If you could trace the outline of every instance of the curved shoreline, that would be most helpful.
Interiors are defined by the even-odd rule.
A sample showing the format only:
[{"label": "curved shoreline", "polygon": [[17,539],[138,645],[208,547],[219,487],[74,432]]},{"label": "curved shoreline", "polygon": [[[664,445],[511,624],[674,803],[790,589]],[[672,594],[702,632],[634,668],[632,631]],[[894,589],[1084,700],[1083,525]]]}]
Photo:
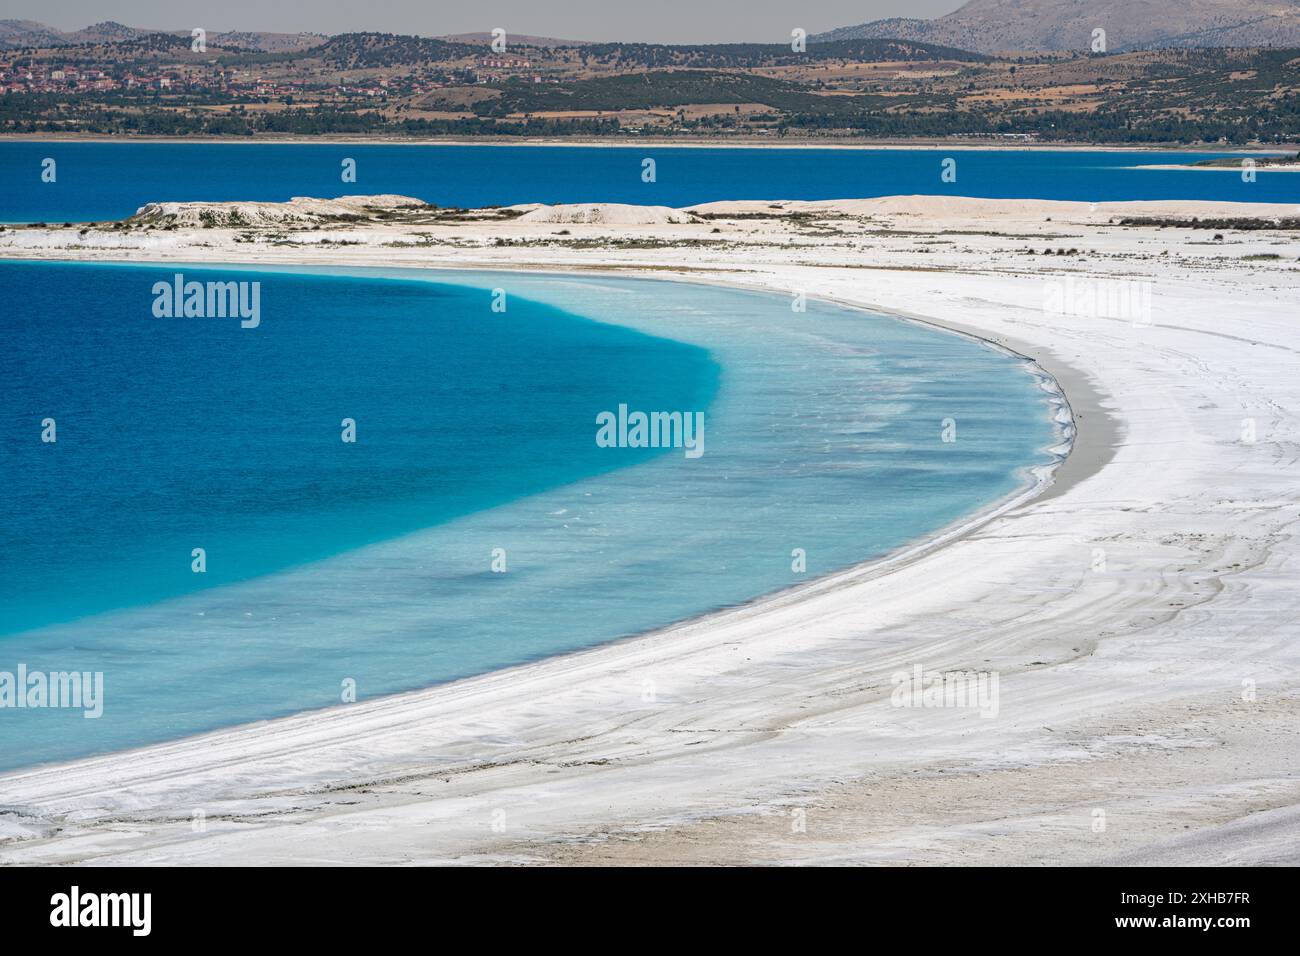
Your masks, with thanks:
[{"label": "curved shoreline", "polygon": [[[888,553],[731,606],[699,614],[649,631],[423,688],[380,696],[350,705],[311,709],[282,717],[248,722],[171,740],[62,762],[34,765],[0,774],[0,793],[32,788],[56,806],[128,793],[132,787],[170,782],[193,774],[228,770],[248,762],[270,760],[277,764],[334,745],[348,746],[359,725],[375,723],[379,726],[361,730],[357,746],[377,732],[386,737],[423,720],[417,710],[448,698],[472,697],[480,693],[512,695],[515,687],[571,670],[618,665],[618,658],[668,648],[685,636],[744,623],[778,612],[794,611],[823,596],[890,575],[948,547],[1002,515],[1032,504],[1053,486],[1055,473],[1078,451],[1078,435],[1060,438],[1067,451],[1056,453],[1054,462],[1023,470],[1037,472],[1022,487],[961,518]],[[399,763],[375,766],[363,774],[332,772],[328,755],[315,766],[309,761],[291,776],[248,783],[266,799],[288,788],[318,794],[341,794],[407,775]],[[819,298],[893,320],[925,325],[1026,361],[1026,372],[1043,383],[1056,383],[1056,379],[1025,353],[934,317],[906,315],[843,299]],[[775,294],[780,291],[753,284],[708,281],[712,285]],[[701,282],[697,277],[648,273],[640,277],[679,282]],[[609,273],[561,268],[548,272],[596,278]],[[1069,410],[1069,401],[1057,383],[1060,405],[1045,399],[1048,410]],[[211,263],[204,265],[258,268],[266,263]],[[6,797],[7,810],[25,815],[24,806]],[[114,797],[99,807],[111,818],[116,812]],[[86,781],[67,789],[69,781]],[[420,271],[439,272],[439,266]]]},{"label": "curved shoreline", "polygon": [[[308,714],[115,757],[0,778],[16,837],[0,848],[3,862],[296,863],[704,862],[1041,863],[1160,860],[1160,840],[1177,838],[1182,855],[1214,844],[1225,822],[1300,801],[1294,707],[1300,699],[1300,596],[1285,585],[1298,568],[1291,459],[1300,392],[1288,364],[1296,338],[1287,293],[1300,283],[1287,265],[1245,270],[1168,231],[1083,223],[1085,204],[1007,205],[1001,215],[1007,237],[972,233],[918,261],[905,231],[871,241],[867,253],[787,248],[778,228],[769,244],[699,251],[601,255],[605,270],[697,280],[703,275],[783,293],[803,285],[881,313],[909,309],[1040,359],[1068,394],[1079,435],[1047,492],[887,574],[715,619],[348,710]],[[1061,275],[1058,263],[1018,252],[1020,233],[1057,231],[1042,218],[1071,221],[1097,249],[1084,266],[1095,276],[1143,274],[1161,283],[1155,323],[1141,330],[1098,316],[1043,317],[1040,282]],[[526,268],[586,265],[587,253],[454,248],[400,251],[249,248],[253,267],[278,260]],[[990,722],[966,711],[892,709],[889,675],[917,663],[931,670],[991,669],[1002,676],[1003,714]],[[1294,841],[1232,842],[1235,863],[1295,853]],[[925,202],[925,226],[937,233],[963,219]],[[1236,437],[1241,415],[1259,415],[1260,442],[1243,446]],[[1269,232],[1238,238],[1238,254],[1280,239]],[[208,810],[208,833],[195,836],[187,814],[193,806]],[[808,834],[790,835],[791,807],[807,809]],[[1241,702],[1241,678],[1259,682],[1258,703]],[[1110,572],[1088,568],[1098,544],[1109,556]],[[1113,823],[1102,835],[1090,825],[1099,806]],[[504,833],[488,826],[497,809],[509,815]],[[657,682],[657,703],[641,698],[645,679]]]},{"label": "curved shoreline", "polygon": [[[831,303],[868,315],[921,326],[940,334],[953,335],[1020,361],[1022,371],[1038,382],[1045,395],[1042,401],[1055,432],[1054,441],[1037,449],[1047,460],[1018,467],[1019,487],[875,557],[857,561],[797,583],[756,594],[752,598],[683,617],[646,630],[583,647],[560,650],[526,662],[491,668],[470,675],[368,698],[366,703],[378,703],[431,693],[493,675],[516,673],[526,680],[528,670],[555,659],[575,656],[656,637],[760,615],[771,608],[795,606],[811,597],[885,575],[959,540],[998,516],[1025,505],[1046,493],[1055,483],[1055,476],[1074,452],[1076,429],[1069,398],[1055,378],[1034,358],[1007,345],[935,319],[877,308],[845,299],[812,295],[807,298]],[[225,268],[232,271],[273,269],[291,275],[341,275],[359,278],[411,280],[417,275],[438,281],[437,273],[509,273],[527,277],[540,273],[594,279],[609,278],[609,272],[574,269],[467,269],[452,267],[369,267],[342,263],[285,265],[231,261],[167,261],[111,260],[99,258],[91,261],[145,268],[161,264],[171,268]],[[274,717],[248,720],[161,741],[64,760],[22,766],[0,773],[0,785],[9,777],[74,766],[87,761],[111,761],[168,746],[199,745],[204,739],[312,716],[346,712],[357,705],[332,704]],[[753,284],[700,279],[696,277],[630,272],[622,277],[685,285],[696,284],[779,297],[782,291]],[[51,258],[48,262],[85,261],[72,258]]]}]

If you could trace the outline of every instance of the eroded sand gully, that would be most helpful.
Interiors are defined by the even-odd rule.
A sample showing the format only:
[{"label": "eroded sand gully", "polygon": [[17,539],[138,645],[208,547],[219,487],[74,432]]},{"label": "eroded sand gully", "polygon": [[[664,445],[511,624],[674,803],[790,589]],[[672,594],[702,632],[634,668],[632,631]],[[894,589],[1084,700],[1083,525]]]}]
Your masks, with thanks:
[{"label": "eroded sand gully", "polygon": [[[643,638],[424,691],[0,778],[0,859],[6,862],[342,863],[509,862],[1230,863],[1300,861],[1300,602],[1295,531],[1300,505],[1296,411],[1300,404],[1297,244],[1291,231],[1132,227],[1114,225],[1122,216],[1291,216],[1294,208],[1197,203],[1089,204],[904,198],[837,203],[711,204],[704,222],[670,223],[616,211],[603,222],[471,221],[414,226],[388,223],[252,231],[211,228],[119,233],[24,229],[0,234],[0,256],[607,270],[805,292],[920,318],[994,340],[1034,358],[1062,384],[1079,425],[1076,446],[1050,491],[920,555]],[[1000,713],[891,706],[891,675],[919,663],[928,670],[995,670],[1000,676]],[[1044,312],[1044,283],[1067,276],[1150,281],[1153,323]],[[641,699],[646,678],[658,689],[653,702]],[[1244,421],[1254,421],[1255,442],[1242,441]]]}]

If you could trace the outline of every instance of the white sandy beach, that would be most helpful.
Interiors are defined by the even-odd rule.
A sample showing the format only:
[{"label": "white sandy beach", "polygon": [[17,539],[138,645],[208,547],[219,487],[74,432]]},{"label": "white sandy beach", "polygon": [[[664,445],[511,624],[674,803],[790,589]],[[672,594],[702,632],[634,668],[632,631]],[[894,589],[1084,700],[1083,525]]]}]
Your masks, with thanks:
[{"label": "white sandy beach", "polygon": [[[501,863],[1255,864],[1300,862],[1300,544],[1300,425],[1300,251],[1294,234],[1268,225],[1300,213],[1285,205],[1172,202],[1099,204],[899,197],[835,202],[713,203],[680,213],[622,208],[530,213],[514,220],[346,226],[312,219],[311,203],[299,204],[300,221],[247,229],[103,230],[9,228],[0,233],[0,257],[612,271],[686,281],[726,283],[835,299],[977,335],[1036,359],[1063,387],[1078,426],[1074,450],[1046,491],[885,565],[864,566],[755,604],[642,637],[436,688],[233,729],[136,751],[0,776],[0,863]],[[891,676],[919,664],[929,671],[994,671],[1000,676],[1000,712],[893,707]],[[1045,311],[1045,288],[1065,280],[1150,283],[1151,321]],[[1260,219],[1265,228],[1248,231],[1117,225],[1123,217]]]},{"label": "white sandy beach", "polygon": [[[1172,170],[1222,172],[1227,172],[1240,174],[1245,167],[1241,165],[1233,166],[1203,166],[1192,164],[1156,164],[1131,167],[1135,169],[1156,170]],[[1283,172],[1300,172],[1300,164],[1284,164],[1280,165],[1259,165],[1257,171],[1262,173]]]}]

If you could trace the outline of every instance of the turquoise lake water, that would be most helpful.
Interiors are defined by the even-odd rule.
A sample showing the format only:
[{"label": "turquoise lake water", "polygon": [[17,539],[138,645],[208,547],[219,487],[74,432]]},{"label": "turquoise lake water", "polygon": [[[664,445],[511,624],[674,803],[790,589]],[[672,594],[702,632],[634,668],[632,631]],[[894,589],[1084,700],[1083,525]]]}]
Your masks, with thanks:
[{"label": "turquoise lake water", "polygon": [[[787,297],[673,282],[546,275],[0,262],[4,349],[0,354],[0,480],[6,490],[0,534],[0,670],[103,671],[106,711],[97,721],[70,710],[0,710],[0,769],[69,758],[339,703],[342,681],[355,680],[360,698],[422,687],[615,639],[750,599],[892,551],[1021,488],[1058,439],[1042,384],[1020,360],[937,330],[816,301],[798,315]],[[260,282],[261,326],[242,330],[237,319],[155,318],[151,286],[181,271],[187,278]],[[597,447],[596,415],[619,408],[705,413],[705,452]],[[207,573],[190,570],[194,547],[206,549]],[[357,442],[340,440],[342,418],[356,420]],[[57,421],[57,442],[39,440],[45,417]],[[941,441],[944,419],[956,421],[957,442]],[[806,551],[807,571],[792,571],[793,549]],[[493,288],[505,289],[506,311],[492,311]],[[493,553],[505,553],[506,573],[492,571]]]},{"label": "turquoise lake water", "polygon": [[[376,145],[88,142],[1,142],[0,147],[0,222],[95,221],[128,216],[149,201],[284,201],[294,196],[398,193],[443,206],[607,201],[678,206],[716,200],[857,198],[909,194],[1090,201],[1181,199],[1300,203],[1300,175],[1259,170],[1254,182],[1243,182],[1240,172],[1139,169],[1133,167],[1176,163],[1229,154],[1185,151],[1139,151],[711,148],[454,145]],[[656,159],[656,182],[642,182],[642,159]],[[356,183],[342,182],[342,160],[356,160]],[[955,183],[941,179],[943,159],[957,160]],[[42,182],[42,161],[56,160],[56,181]]]}]

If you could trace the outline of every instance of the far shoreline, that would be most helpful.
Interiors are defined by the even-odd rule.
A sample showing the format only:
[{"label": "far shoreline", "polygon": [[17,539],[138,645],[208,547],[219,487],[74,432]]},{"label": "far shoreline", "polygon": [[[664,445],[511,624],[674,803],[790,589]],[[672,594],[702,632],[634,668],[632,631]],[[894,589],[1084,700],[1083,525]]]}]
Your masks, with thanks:
[{"label": "far shoreline", "polygon": [[[1240,174],[1245,167],[1229,166],[1216,166],[1192,164],[1157,164],[1155,165],[1141,165],[1127,168],[1138,170],[1171,171],[1225,172]],[[1261,166],[1254,169],[1254,173],[1289,172],[1300,172],[1300,163],[1277,166]]]},{"label": "far shoreline", "polygon": [[904,151],[940,149],[972,151],[1207,153],[1216,155],[1271,156],[1300,150],[1300,145],[1230,147],[1211,144],[1119,144],[974,141],[965,139],[861,140],[845,137],[826,140],[754,138],[738,139],[702,139],[670,136],[627,139],[612,137],[467,137],[441,136],[426,139],[400,136],[321,136],[226,137],[218,136],[124,136],[120,134],[80,133],[0,133],[0,143],[69,143],[215,145],[434,146],[558,147],[741,149],[884,150]]}]

